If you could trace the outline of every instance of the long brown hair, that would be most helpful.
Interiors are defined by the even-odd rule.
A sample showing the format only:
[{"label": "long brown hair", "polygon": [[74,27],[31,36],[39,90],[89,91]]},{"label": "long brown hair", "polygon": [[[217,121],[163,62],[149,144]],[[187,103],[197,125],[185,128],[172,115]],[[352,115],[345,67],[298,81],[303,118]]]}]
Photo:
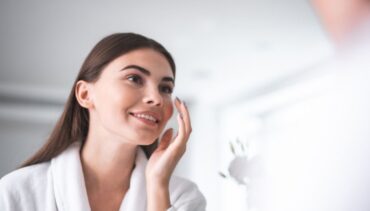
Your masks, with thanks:
[{"label": "long brown hair", "polygon": [[[74,142],[80,141],[83,145],[87,136],[89,128],[89,114],[87,109],[79,105],[75,96],[75,92],[76,84],[79,80],[83,80],[87,82],[94,82],[98,80],[101,73],[105,66],[118,57],[134,50],[146,48],[152,49],[164,55],[170,65],[174,75],[176,70],[174,61],[170,53],[159,43],[154,40],[138,34],[132,33],[115,33],[104,38],[99,42],[98,42],[88,55],[84,62],[74,83],[64,108],[64,110],[57,122],[45,144],[41,148],[40,150],[29,159],[23,163],[21,167],[27,166],[51,160],[54,157],[58,155]],[[141,146],[148,157],[149,157],[156,147],[158,143],[157,139],[153,144],[146,146]]]}]

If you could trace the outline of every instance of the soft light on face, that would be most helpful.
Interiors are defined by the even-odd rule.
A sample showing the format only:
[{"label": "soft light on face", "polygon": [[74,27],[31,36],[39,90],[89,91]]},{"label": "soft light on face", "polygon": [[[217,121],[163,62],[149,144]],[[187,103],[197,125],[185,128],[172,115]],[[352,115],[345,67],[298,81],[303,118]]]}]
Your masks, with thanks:
[{"label": "soft light on face", "polygon": [[102,72],[100,77],[93,85],[93,96],[94,108],[90,110],[90,118],[91,124],[94,124],[109,136],[113,136],[136,145],[147,145],[152,144],[162,131],[173,113],[172,95],[172,91],[174,87],[174,77],[170,65],[163,55],[151,49],[138,49],[123,55],[117,58],[107,65]]}]

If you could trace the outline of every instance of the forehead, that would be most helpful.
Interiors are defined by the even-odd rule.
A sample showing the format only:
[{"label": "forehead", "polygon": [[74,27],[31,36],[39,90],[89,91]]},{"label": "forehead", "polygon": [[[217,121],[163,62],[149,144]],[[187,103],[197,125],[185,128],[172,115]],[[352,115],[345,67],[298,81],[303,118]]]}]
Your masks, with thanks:
[{"label": "forehead", "polygon": [[137,49],[125,54],[118,57],[108,64],[107,69],[113,69],[113,71],[119,71],[126,66],[131,65],[135,65],[140,66],[150,71],[151,75],[158,77],[166,77],[170,76],[173,77],[173,73],[170,65],[165,56],[158,52],[154,50],[150,49]]}]

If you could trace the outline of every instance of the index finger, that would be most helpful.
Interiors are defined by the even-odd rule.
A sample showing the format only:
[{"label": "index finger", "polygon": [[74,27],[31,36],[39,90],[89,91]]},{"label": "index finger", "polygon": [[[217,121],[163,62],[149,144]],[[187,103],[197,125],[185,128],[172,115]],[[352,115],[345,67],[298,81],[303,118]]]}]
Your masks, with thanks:
[{"label": "index finger", "polygon": [[188,138],[192,130],[191,126],[190,115],[187,107],[185,102],[183,102],[179,99],[176,96],[176,100],[175,103],[176,107],[180,114],[184,123],[186,135]]}]

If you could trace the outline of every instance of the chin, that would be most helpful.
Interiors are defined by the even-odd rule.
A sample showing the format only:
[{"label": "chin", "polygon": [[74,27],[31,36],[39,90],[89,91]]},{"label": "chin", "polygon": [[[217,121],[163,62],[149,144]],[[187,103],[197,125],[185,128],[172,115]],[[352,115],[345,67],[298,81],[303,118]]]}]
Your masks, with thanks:
[{"label": "chin", "polygon": [[153,144],[157,139],[158,141],[158,136],[153,136],[151,137],[138,137],[135,139],[134,140],[136,144],[143,146],[147,146]]}]

